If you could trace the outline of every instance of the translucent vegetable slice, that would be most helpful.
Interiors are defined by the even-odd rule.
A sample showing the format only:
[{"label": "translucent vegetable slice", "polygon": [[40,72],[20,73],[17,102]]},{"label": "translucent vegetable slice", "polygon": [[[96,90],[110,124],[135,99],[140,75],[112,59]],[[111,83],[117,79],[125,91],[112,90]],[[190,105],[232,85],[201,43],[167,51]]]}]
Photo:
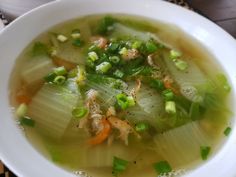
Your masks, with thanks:
[{"label": "translucent vegetable slice", "polygon": [[26,84],[30,84],[38,81],[43,80],[44,76],[46,76],[55,66],[50,58],[46,56],[38,56],[40,57],[35,57],[28,61],[26,65],[22,70],[21,73],[22,80],[23,79]]},{"label": "translucent vegetable slice", "polygon": [[31,104],[29,106],[29,111],[28,113],[31,118],[35,120],[35,123],[36,127],[40,127],[40,130],[47,135],[52,137],[56,139],[60,138],[64,133],[71,120],[72,116],[71,111],[72,113],[72,109],[77,105],[80,104],[81,99],[80,94],[76,93],[74,93],[66,87],[66,85],[61,86],[57,86],[52,84],[45,84],[38,92],[32,100]]},{"label": "translucent vegetable slice", "polygon": [[192,163],[194,160],[199,159],[200,155],[200,151],[199,150],[201,146],[205,146],[207,145],[209,146],[211,142],[210,139],[205,131],[201,128],[199,123],[198,121],[194,121],[194,122],[189,123],[177,128],[168,131],[162,134],[159,134],[154,137],[154,141],[156,144],[156,151],[166,160],[171,164],[178,167],[185,164]]}]

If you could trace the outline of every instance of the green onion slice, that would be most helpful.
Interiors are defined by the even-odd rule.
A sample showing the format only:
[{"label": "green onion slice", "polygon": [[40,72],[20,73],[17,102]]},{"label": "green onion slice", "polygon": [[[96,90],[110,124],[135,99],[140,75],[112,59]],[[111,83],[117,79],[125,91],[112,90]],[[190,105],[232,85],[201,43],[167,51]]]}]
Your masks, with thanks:
[{"label": "green onion slice", "polygon": [[67,72],[64,66],[60,66],[62,67],[58,67],[53,69],[54,73],[58,76],[61,76],[67,74]]},{"label": "green onion slice", "polygon": [[26,114],[28,110],[28,106],[24,103],[23,103],[19,105],[16,111],[16,116],[19,118],[24,117]]},{"label": "green onion slice", "polygon": [[211,149],[209,146],[201,146],[200,148],[202,160],[207,160],[209,154]]},{"label": "green onion slice", "polygon": [[227,127],[224,131],[224,135],[227,136],[231,133],[232,130],[231,127]]},{"label": "green onion slice", "polygon": [[19,119],[20,125],[23,125],[21,126],[25,125],[30,127],[34,127],[35,125],[35,121],[28,117],[24,116],[25,117],[22,117]]},{"label": "green onion slice", "polygon": [[112,172],[114,176],[116,176],[120,173],[126,170],[129,163],[129,162],[125,160],[114,156],[113,159],[113,165]]},{"label": "green onion slice", "polygon": [[67,79],[63,76],[56,76],[54,80],[53,79],[53,83],[60,85],[62,85],[66,80]]},{"label": "green onion slice", "polygon": [[168,173],[172,171],[172,167],[170,165],[167,161],[161,161],[159,162],[158,162],[154,164],[154,168],[158,174],[164,174]]},{"label": "green onion slice", "polygon": [[83,118],[86,114],[87,116],[88,111],[89,110],[84,107],[77,107],[73,109],[72,112],[73,117],[78,118]]},{"label": "green onion slice", "polygon": [[135,126],[135,130],[138,132],[143,132],[149,129],[149,125],[146,123],[137,123]]}]

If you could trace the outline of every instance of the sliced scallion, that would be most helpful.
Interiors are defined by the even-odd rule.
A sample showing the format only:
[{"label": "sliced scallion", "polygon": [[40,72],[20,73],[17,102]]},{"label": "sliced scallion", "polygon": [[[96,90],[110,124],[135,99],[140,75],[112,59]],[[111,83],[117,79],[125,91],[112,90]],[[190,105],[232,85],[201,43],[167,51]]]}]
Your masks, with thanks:
[{"label": "sliced scallion", "polygon": [[141,47],[142,43],[141,41],[134,41],[133,45],[132,43],[132,48],[135,49],[139,49]]},{"label": "sliced scallion", "polygon": [[54,80],[57,75],[53,72],[50,73],[44,77],[44,80],[49,83],[54,81]]},{"label": "sliced scallion", "polygon": [[188,66],[187,62],[186,62],[182,60],[178,59],[174,62],[175,64],[175,65],[177,68],[178,69],[182,71],[183,71],[187,70]]},{"label": "sliced scallion", "polygon": [[118,56],[113,56],[109,57],[109,59],[111,62],[115,64],[119,63],[120,59]]},{"label": "sliced scallion", "polygon": [[222,86],[222,87],[226,92],[230,92],[231,88],[229,84],[225,75],[223,74],[219,74],[216,76],[219,82],[220,86]]},{"label": "sliced scallion", "polygon": [[35,125],[35,121],[28,117],[24,116],[25,117],[22,117],[19,119],[20,125],[25,125],[30,127],[34,127]]},{"label": "sliced scallion", "polygon": [[179,52],[175,50],[171,50],[170,53],[170,58],[173,60],[177,59],[177,58],[182,56],[183,55]]},{"label": "sliced scallion", "polygon": [[73,39],[79,39],[81,35],[80,32],[80,30],[78,29],[74,29],[73,31],[72,29],[71,36]]},{"label": "sliced scallion", "polygon": [[114,176],[116,176],[120,173],[126,170],[129,163],[129,162],[125,160],[114,156],[113,159],[113,163],[112,172]]},{"label": "sliced scallion", "polygon": [[168,173],[172,171],[172,167],[170,165],[167,161],[161,161],[159,162],[158,162],[154,164],[154,168],[158,174],[164,174]]},{"label": "sliced scallion", "polygon": [[56,76],[54,80],[53,79],[53,83],[54,83],[58,85],[62,85],[66,80],[65,76]]},{"label": "sliced scallion", "polygon": [[64,66],[60,66],[62,67],[58,67],[53,69],[54,73],[58,76],[61,76],[67,74],[67,71]]},{"label": "sliced scallion", "polygon": [[207,160],[209,154],[211,149],[209,146],[201,146],[200,148],[202,160]]},{"label": "sliced scallion", "polygon": [[72,113],[73,117],[77,118],[81,118],[85,116],[88,112],[88,111],[89,110],[84,107],[76,107],[78,108],[74,108],[72,111]]},{"label": "sliced scallion", "polygon": [[113,74],[115,77],[119,78],[123,78],[124,74],[121,70],[117,69]]},{"label": "sliced scallion", "polygon": [[64,42],[65,42],[69,39],[64,35],[61,34],[57,35],[57,40],[63,43]]},{"label": "sliced scallion", "polygon": [[127,99],[128,103],[128,107],[131,107],[135,105],[135,101],[133,97],[134,96],[128,96]]},{"label": "sliced scallion", "polygon": [[166,101],[170,101],[174,99],[174,94],[172,90],[168,89],[167,89],[163,91],[162,94],[163,96]]},{"label": "sliced scallion", "polygon": [[128,108],[129,104],[128,99],[127,101],[127,96],[125,94],[121,93],[121,94],[116,95],[117,104],[121,107],[120,108],[124,110]]},{"label": "sliced scallion", "polygon": [[135,130],[138,132],[143,132],[149,129],[149,125],[146,123],[137,123],[135,126]]},{"label": "sliced scallion", "polygon": [[15,113],[18,118],[20,118],[26,116],[26,114],[28,110],[28,106],[24,103],[23,103],[19,105],[16,111],[16,113]]},{"label": "sliced scallion", "polygon": [[151,53],[155,52],[158,48],[156,44],[152,41],[148,41],[145,45],[146,45],[146,49],[147,53]]},{"label": "sliced scallion", "polygon": [[165,104],[165,111],[170,114],[175,114],[176,112],[176,106],[174,101],[166,101]]},{"label": "sliced scallion", "polygon": [[189,117],[190,116],[192,120],[196,120],[199,116],[200,112],[200,104],[197,102],[192,102],[190,108],[189,115],[190,113]]},{"label": "sliced scallion", "polygon": [[119,52],[120,55],[127,55],[128,53],[128,49],[125,47],[123,47]]},{"label": "sliced scallion", "polygon": [[230,134],[232,130],[231,127],[227,127],[224,131],[224,135],[226,136],[230,136],[228,135]]},{"label": "sliced scallion", "polygon": [[158,79],[154,79],[150,81],[150,85],[151,87],[157,89],[155,90],[161,91],[165,88],[164,85],[163,81],[162,81]]},{"label": "sliced scallion", "polygon": [[109,71],[109,69],[113,66],[108,62],[102,62],[102,63],[96,66],[96,70],[98,73],[102,73],[103,74]]},{"label": "sliced scallion", "polygon": [[116,52],[118,50],[119,46],[119,44],[114,42],[113,42],[109,44],[107,50],[112,53]]},{"label": "sliced scallion", "polygon": [[80,39],[74,39],[72,43],[74,46],[79,47],[83,46],[84,42]]},{"label": "sliced scallion", "polygon": [[96,52],[93,51],[88,53],[88,57],[91,61],[95,61],[98,60],[98,56]]}]

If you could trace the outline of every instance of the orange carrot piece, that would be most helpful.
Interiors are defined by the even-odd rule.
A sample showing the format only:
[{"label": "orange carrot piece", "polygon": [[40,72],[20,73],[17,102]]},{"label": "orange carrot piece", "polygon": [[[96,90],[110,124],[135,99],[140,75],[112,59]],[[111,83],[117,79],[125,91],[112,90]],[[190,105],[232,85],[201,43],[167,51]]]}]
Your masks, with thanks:
[{"label": "orange carrot piece", "polygon": [[57,57],[53,57],[53,59],[52,59],[54,64],[58,66],[63,66],[68,70],[74,69],[77,65],[74,63],[61,59]]},{"label": "orange carrot piece", "polygon": [[101,131],[94,137],[89,140],[88,139],[88,144],[93,145],[101,144],[101,143],[107,139],[111,131],[111,126],[109,122],[106,118],[103,118],[101,121],[101,122],[103,126],[103,130]]},{"label": "orange carrot piece", "polygon": [[176,88],[173,87],[172,83],[167,80],[164,80],[164,85],[166,89],[170,89],[171,90],[176,94],[180,93],[179,92]]}]

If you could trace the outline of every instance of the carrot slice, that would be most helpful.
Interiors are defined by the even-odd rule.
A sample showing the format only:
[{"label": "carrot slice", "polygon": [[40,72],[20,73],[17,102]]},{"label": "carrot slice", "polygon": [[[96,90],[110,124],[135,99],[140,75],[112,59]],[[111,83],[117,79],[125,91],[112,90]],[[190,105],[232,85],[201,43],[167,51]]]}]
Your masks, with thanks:
[{"label": "carrot slice", "polygon": [[53,59],[52,59],[54,64],[58,66],[63,66],[68,70],[74,69],[77,65],[76,64],[62,59],[57,57],[53,57]]},{"label": "carrot slice", "polygon": [[88,139],[88,144],[93,145],[101,144],[101,143],[107,139],[111,131],[111,126],[109,122],[106,118],[103,118],[101,121],[101,122],[103,126],[103,130],[101,131],[94,137],[89,140]]},{"label": "carrot slice", "polygon": [[180,93],[179,92],[175,87],[173,87],[172,83],[167,80],[164,80],[164,85],[166,89],[170,89],[171,90],[176,94]]}]

